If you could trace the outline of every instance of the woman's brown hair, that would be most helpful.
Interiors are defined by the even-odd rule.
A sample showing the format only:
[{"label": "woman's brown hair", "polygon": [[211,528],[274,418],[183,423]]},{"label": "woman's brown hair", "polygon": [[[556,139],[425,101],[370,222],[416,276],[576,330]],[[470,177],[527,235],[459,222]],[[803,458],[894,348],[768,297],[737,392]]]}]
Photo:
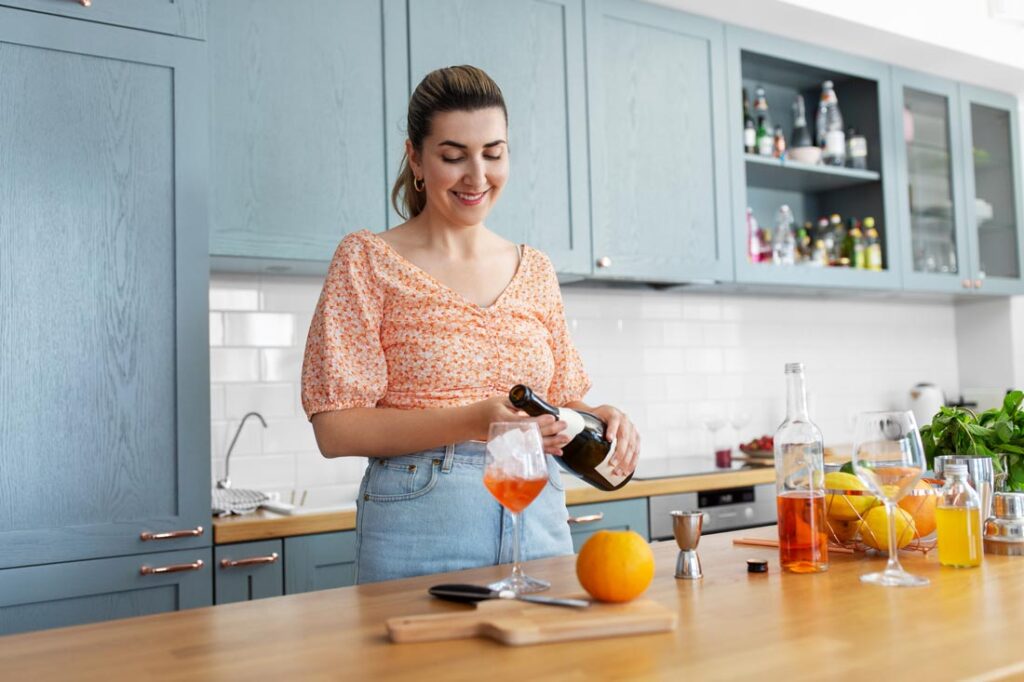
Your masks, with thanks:
[{"label": "woman's brown hair", "polygon": [[[409,103],[407,118],[407,135],[414,149],[421,153],[423,141],[430,133],[433,117],[436,113],[452,111],[473,111],[495,107],[500,108],[507,124],[508,116],[502,92],[496,83],[482,70],[474,66],[462,65],[437,69],[427,74],[415,89]],[[415,187],[415,177],[407,157],[404,153],[398,176],[391,193],[392,205],[403,218],[409,219],[421,213],[426,203],[426,194]]]}]

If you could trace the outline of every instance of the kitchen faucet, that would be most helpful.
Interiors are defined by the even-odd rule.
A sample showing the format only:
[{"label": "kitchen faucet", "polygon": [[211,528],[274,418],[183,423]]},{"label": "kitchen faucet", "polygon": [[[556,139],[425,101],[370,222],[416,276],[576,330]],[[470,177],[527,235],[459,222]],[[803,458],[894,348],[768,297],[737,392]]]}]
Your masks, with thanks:
[{"label": "kitchen faucet", "polygon": [[225,462],[225,477],[217,482],[217,487],[223,489],[229,489],[231,485],[229,477],[229,464],[232,451],[244,425],[249,418],[254,416],[258,418],[264,428],[267,428],[267,424],[264,418],[257,412],[248,412],[242,419],[235,433],[227,451]]}]

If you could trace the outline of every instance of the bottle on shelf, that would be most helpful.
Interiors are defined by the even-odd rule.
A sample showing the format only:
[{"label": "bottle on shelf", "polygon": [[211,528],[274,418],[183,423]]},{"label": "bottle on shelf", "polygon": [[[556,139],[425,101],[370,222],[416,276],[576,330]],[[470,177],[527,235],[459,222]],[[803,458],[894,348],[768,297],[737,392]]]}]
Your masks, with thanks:
[{"label": "bottle on shelf", "polygon": [[811,258],[813,246],[811,236],[813,231],[813,227],[811,221],[807,221],[797,230],[797,258],[798,262],[808,262]]},{"label": "bottle on shelf", "polygon": [[757,263],[761,261],[762,244],[761,243],[761,232],[756,218],[751,207],[748,206],[746,210],[746,220],[748,243],[748,258],[751,263]]},{"label": "bottle on shelf", "polygon": [[809,265],[820,267],[828,266],[828,251],[823,239],[817,239],[814,244],[809,263]]},{"label": "bottle on shelf", "polygon": [[773,260],[773,232],[770,225],[765,224],[761,226],[761,235],[760,239],[761,251],[761,255],[760,262],[765,263],[771,263]]},{"label": "bottle on shelf", "polygon": [[780,125],[776,125],[774,130],[773,141],[773,156],[781,159],[785,158],[786,152],[786,142],[782,128]]},{"label": "bottle on shelf", "polygon": [[816,120],[818,145],[823,149],[822,160],[826,165],[844,166],[846,153],[846,142],[843,122],[832,80],[827,80],[822,85],[822,90]]},{"label": "bottle on shelf", "polygon": [[824,265],[831,265],[833,261],[833,256],[835,248],[835,235],[832,230],[828,217],[823,216],[819,218],[817,226],[818,227],[817,236],[818,240],[821,241],[825,250]]},{"label": "bottle on shelf", "polygon": [[796,240],[793,228],[794,219],[789,205],[781,205],[776,218],[774,236],[772,244],[772,262],[776,265],[795,265]]},{"label": "bottle on shelf", "polygon": [[967,464],[947,464],[944,469],[945,484],[941,492],[936,511],[936,518],[938,549],[938,557],[941,565],[960,568],[977,567],[982,563],[983,542],[980,498],[968,481]]},{"label": "bottle on shelf", "polygon": [[743,90],[743,131],[744,149],[745,153],[751,154],[756,153],[756,138],[757,130],[753,120],[750,114],[750,106],[746,87]]},{"label": "bottle on shelf", "polygon": [[778,527],[781,566],[785,570],[798,573],[822,572],[828,569],[828,533],[825,521],[825,494],[824,487],[823,440],[821,432],[808,416],[803,363],[786,363],[785,370],[787,389],[787,407],[786,418],[776,431],[774,438],[774,457],[776,472]]},{"label": "bottle on shelf", "polygon": [[847,165],[851,168],[862,170],[867,170],[867,156],[868,152],[866,136],[856,133],[854,129],[850,128],[847,133]]},{"label": "bottle on shelf", "polygon": [[758,154],[764,156],[773,156],[773,138],[767,126],[766,121],[764,116],[758,116],[758,126],[756,132],[756,145]]},{"label": "bottle on shelf", "polygon": [[797,94],[794,98],[793,107],[794,125],[790,141],[793,148],[813,146],[810,131],[807,125],[804,99],[802,95]]},{"label": "bottle on shelf", "polygon": [[[843,266],[843,260],[842,247],[846,237],[846,233],[841,216],[837,213],[833,213],[829,220],[829,231],[832,237],[832,241],[830,249],[830,264],[834,266]],[[846,265],[850,264],[847,260]]]},{"label": "bottle on shelf", "polygon": [[852,247],[850,258],[852,267],[859,269],[866,269],[866,252],[863,234],[859,221],[853,220],[854,224],[848,232],[848,237],[851,241]]},{"label": "bottle on shelf", "polygon": [[571,441],[562,447],[562,456],[555,458],[562,467],[596,488],[607,491],[617,490],[630,481],[633,474],[624,475],[616,474],[610,462],[616,450],[616,440],[609,441],[605,439],[607,425],[597,417],[589,413],[564,407],[555,408],[533,393],[532,389],[520,384],[510,389],[509,400],[517,408],[532,416],[551,415],[568,424],[564,434],[571,437]]},{"label": "bottle on shelf", "polygon": [[755,116],[764,117],[765,123],[769,130],[773,130],[768,104],[764,87],[758,85],[755,90],[755,97],[754,104]]},{"label": "bottle on shelf", "polygon": [[882,249],[878,231],[875,226],[875,219],[869,215],[863,221],[865,250],[865,265],[866,269],[874,271],[881,271],[883,267]]}]

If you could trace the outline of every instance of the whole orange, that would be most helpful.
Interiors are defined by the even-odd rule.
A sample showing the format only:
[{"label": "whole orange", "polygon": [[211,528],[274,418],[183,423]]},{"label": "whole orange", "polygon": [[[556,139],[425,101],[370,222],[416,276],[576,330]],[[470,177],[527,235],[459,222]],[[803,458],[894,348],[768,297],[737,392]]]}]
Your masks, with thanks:
[{"label": "whole orange", "polygon": [[581,549],[577,558],[576,567],[577,576],[584,589],[595,599],[605,602],[625,602],[634,599],[646,590],[653,578],[655,568],[653,552],[644,538],[634,531],[615,531],[601,530],[588,539]]},{"label": "whole orange", "polygon": [[933,494],[921,495],[907,495],[900,500],[898,505],[912,515],[918,538],[923,538],[931,534],[936,528],[936,509],[938,497],[932,487],[928,482],[920,480],[915,487],[916,490],[925,491],[932,491]]}]

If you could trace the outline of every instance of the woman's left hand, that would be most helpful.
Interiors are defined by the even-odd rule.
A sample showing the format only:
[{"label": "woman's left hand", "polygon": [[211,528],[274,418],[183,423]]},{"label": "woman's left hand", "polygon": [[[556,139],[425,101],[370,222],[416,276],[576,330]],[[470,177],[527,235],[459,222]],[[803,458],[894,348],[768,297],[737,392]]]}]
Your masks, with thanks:
[{"label": "woman's left hand", "polygon": [[640,436],[635,426],[625,414],[613,406],[607,405],[602,405],[591,409],[592,413],[607,424],[606,439],[617,441],[615,453],[611,463],[615,468],[614,474],[622,475],[630,475],[635,469],[639,458]]}]

